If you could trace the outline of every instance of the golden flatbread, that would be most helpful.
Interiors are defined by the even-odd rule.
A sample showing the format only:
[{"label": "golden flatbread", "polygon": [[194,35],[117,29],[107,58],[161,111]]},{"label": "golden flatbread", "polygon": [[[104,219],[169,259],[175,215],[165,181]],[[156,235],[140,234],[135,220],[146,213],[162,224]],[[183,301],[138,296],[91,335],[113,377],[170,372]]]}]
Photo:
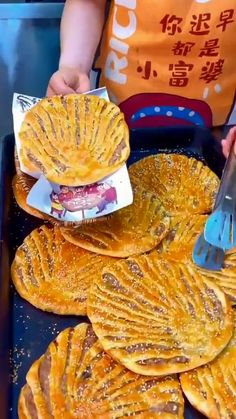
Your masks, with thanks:
[{"label": "golden flatbread", "polygon": [[68,186],[76,186],[94,183],[118,170],[127,160],[130,152],[129,139],[129,131],[123,115],[117,106],[98,97],[87,95],[72,94],[65,96],[57,96],[43,99],[28,111],[23,122],[19,135],[21,142],[21,155],[22,161],[28,170],[42,172],[49,181]]},{"label": "golden flatbread", "polygon": [[11,269],[12,279],[17,290],[22,297],[38,308],[60,314],[86,315],[86,310],[88,289],[95,276],[99,274],[104,266],[114,260],[113,258],[97,255],[80,248],[66,241],[61,234],[58,227],[51,228],[45,225],[34,230],[30,235],[26,237],[23,243],[17,250]]},{"label": "golden flatbread", "polygon": [[194,265],[195,269],[200,273],[210,280],[215,282],[215,284],[219,286],[226,293],[230,299],[232,304],[236,306],[236,253],[226,255],[223,267],[220,271],[215,271],[205,270],[198,267]]},{"label": "golden flatbread", "polygon": [[53,418],[72,419],[123,419],[128,417],[143,418],[184,419],[184,401],[178,380],[175,376],[162,378],[138,376],[114,361],[102,348],[95,335],[91,326],[85,323],[73,328],[67,329],[61,332],[55,341],[50,344],[45,354],[32,365],[26,377],[27,384],[21,390],[18,406],[19,419]]},{"label": "golden flatbread", "polygon": [[184,251],[180,250],[178,251],[176,245],[176,253],[175,250],[175,243],[173,242],[170,246],[170,250],[165,253],[157,249],[160,254],[169,260],[177,261],[177,260],[183,263],[187,263],[189,267],[194,273],[195,270],[197,274],[202,276],[212,281],[223,290],[230,300],[232,305],[236,305],[236,255],[226,255],[225,261],[223,266],[220,271],[214,271],[208,270],[201,268],[194,264],[192,260],[192,255],[193,247],[183,246]]},{"label": "golden flatbread", "polygon": [[[213,419],[231,419],[236,417],[236,330],[234,327],[234,334],[228,345],[220,355],[215,360],[208,364],[183,374],[180,376],[182,388],[186,396],[192,405],[207,417]],[[234,323],[236,328],[236,316],[234,312]]]},{"label": "golden flatbread", "polygon": [[15,175],[12,182],[13,192],[16,201],[20,208],[21,208],[29,214],[38,218],[42,219],[46,219],[47,215],[28,205],[26,201],[29,193],[31,189],[34,185],[36,181],[35,179],[27,175],[22,173],[22,175]]},{"label": "golden flatbread", "polygon": [[129,172],[131,180],[134,185],[139,185],[143,187],[148,191],[156,193],[167,210],[171,214],[179,213],[204,214],[209,212],[213,206],[219,183],[218,177],[206,166],[201,162],[183,155],[173,154],[160,154],[147,157],[135,163],[129,168]]},{"label": "golden flatbread", "polygon": [[134,188],[134,200],[133,204],[120,210],[103,220],[89,225],[82,225],[78,227],[70,229],[61,229],[63,236],[69,241],[81,247],[96,253],[118,257],[126,257],[132,255],[137,255],[149,251],[159,244],[168,231],[170,221],[163,208],[159,200],[153,193],[149,193],[139,188]]},{"label": "golden flatbread", "polygon": [[94,330],[105,350],[115,359],[132,371],[140,374],[156,376],[183,372],[204,364],[212,360],[220,353],[230,340],[233,330],[233,315],[232,308],[225,294],[212,282],[204,278],[191,270],[186,263],[176,263],[161,258],[155,251],[150,254],[120,261],[104,269],[101,276],[96,278],[90,288],[87,309],[89,317],[93,325]]},{"label": "golden flatbread", "polygon": [[221,271],[213,271],[201,269],[193,263],[192,258],[193,249],[198,236],[203,232],[207,216],[205,215],[194,215],[192,216],[185,214],[185,216],[176,216],[170,218],[170,228],[169,232],[157,248],[157,252],[169,260],[178,261],[188,264],[192,271],[197,271],[197,273],[211,280],[223,290],[227,294],[230,299],[232,304],[236,305],[236,251],[226,255],[224,265]]},{"label": "golden flatbread", "polygon": [[178,215],[170,218],[170,228],[168,233],[166,236],[158,246],[157,249],[158,253],[167,256],[167,255],[175,260],[183,260],[187,258],[191,257],[194,246],[198,236],[203,232],[205,224],[207,217],[206,215],[191,215],[193,216],[187,215]]},{"label": "golden flatbread", "polygon": [[36,182],[38,180],[24,173],[20,169],[20,165],[16,149],[15,147],[15,164],[16,174],[13,178],[12,184],[14,197],[19,207],[29,214],[40,219],[46,220],[50,220],[52,222],[56,222],[56,220],[40,211],[28,205],[26,200],[28,195],[30,191]]}]

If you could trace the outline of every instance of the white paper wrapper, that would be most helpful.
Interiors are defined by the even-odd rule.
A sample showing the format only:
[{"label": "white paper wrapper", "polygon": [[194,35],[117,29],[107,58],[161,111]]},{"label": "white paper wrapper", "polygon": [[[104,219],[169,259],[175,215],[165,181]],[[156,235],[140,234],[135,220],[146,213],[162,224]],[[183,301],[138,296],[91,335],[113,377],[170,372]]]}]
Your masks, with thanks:
[{"label": "white paper wrapper", "polygon": [[110,177],[91,185],[76,187],[70,187],[56,185],[51,183],[42,175],[28,195],[27,202],[30,206],[35,208],[55,218],[64,221],[77,222],[106,215],[120,209],[133,203],[133,195],[128,173],[126,166],[123,167]]},{"label": "white paper wrapper", "polygon": [[[132,204],[133,200],[133,194],[126,165],[109,177],[91,185],[74,187],[67,187],[49,182],[41,173],[29,172],[22,163],[20,156],[20,150],[21,146],[19,136],[19,132],[26,113],[29,109],[42,99],[15,93],[13,97],[13,103],[12,107],[14,130],[16,145],[21,171],[37,179],[38,180],[30,192],[27,198],[28,205],[41,211],[42,212],[62,221],[77,222],[106,215]],[[109,101],[109,99],[106,88],[101,88],[88,92],[87,94],[95,95],[103,98]]]}]

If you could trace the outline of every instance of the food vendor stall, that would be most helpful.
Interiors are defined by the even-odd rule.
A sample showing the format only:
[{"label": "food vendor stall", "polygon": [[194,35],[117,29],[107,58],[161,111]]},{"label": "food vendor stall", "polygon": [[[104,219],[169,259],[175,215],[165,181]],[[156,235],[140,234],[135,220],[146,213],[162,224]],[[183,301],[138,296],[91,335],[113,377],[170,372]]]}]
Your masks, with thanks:
[{"label": "food vendor stall", "polygon": [[[159,261],[170,248],[175,236],[171,218],[173,208],[178,209],[175,221],[181,232],[173,247],[187,244],[183,232],[187,234],[196,215],[200,217],[201,229],[206,215],[210,212],[224,164],[221,148],[208,129],[192,127],[138,129],[131,131],[131,151],[128,166],[133,164],[130,170],[136,196],[136,203],[120,215],[90,225],[60,232],[54,220],[39,213],[32,217],[25,198],[24,207],[17,198],[16,183],[12,180],[22,176],[14,158],[15,137],[12,133],[12,97],[14,92],[40,97],[44,96],[48,79],[56,68],[59,55],[59,23],[63,5],[58,3],[24,4],[0,4],[0,7],[0,51],[0,111],[3,116],[0,120],[0,134],[2,138],[0,154],[0,242],[1,246],[0,273],[0,398],[1,418],[17,419],[18,400],[21,389],[20,405],[21,413],[27,411],[34,417],[37,394],[32,383],[25,385],[27,373],[42,354],[43,373],[36,374],[44,397],[52,398],[55,410],[63,405],[67,414],[64,402],[65,388],[70,379],[57,368],[57,356],[64,338],[68,333],[68,346],[62,348],[68,358],[64,364],[73,368],[82,365],[80,361],[73,363],[69,358],[81,347],[82,359],[86,351],[96,355],[96,362],[102,359],[103,365],[88,363],[74,376],[81,378],[79,390],[72,395],[78,404],[74,417],[89,417],[99,409],[107,408],[114,412],[124,407],[119,379],[115,383],[115,403],[107,394],[112,381],[109,375],[116,364],[103,350],[93,346],[98,337],[109,355],[109,342],[114,341],[111,356],[122,365],[121,373],[127,374],[128,395],[133,382],[140,381],[140,386],[128,402],[127,416],[135,416],[134,411],[139,415],[139,401],[148,400],[142,408],[156,415],[167,413],[180,418],[183,412],[186,419],[201,419],[201,415],[183,397],[179,382],[174,374],[188,372],[188,365],[200,367],[215,358],[228,344],[233,328],[232,311],[225,293],[234,299],[236,294],[226,283],[224,293],[197,271],[181,267],[191,265],[191,257],[179,261],[174,278],[161,276],[160,289],[155,289],[156,279],[154,269],[144,272],[149,263],[161,271],[169,266],[169,273],[175,264],[171,258],[167,263]],[[67,202],[68,191],[63,193],[63,201],[56,200],[56,210],[63,203],[63,214],[75,210],[89,210],[97,206],[96,214],[105,209],[98,205],[101,201],[107,205],[117,202],[114,186],[95,185],[99,189],[99,196],[85,184],[83,191],[76,191],[76,200]],[[167,390],[163,391],[165,402],[150,396],[152,387],[159,389],[159,378],[162,368],[165,373],[172,374],[172,378],[166,380]],[[87,312],[88,289],[81,287],[87,277],[87,269],[92,266],[94,279]],[[102,266],[106,266],[107,257],[119,258],[112,274],[108,267],[105,275],[100,275]],[[135,294],[135,286],[125,284],[119,276],[122,269],[130,269],[129,278],[141,291]],[[90,399],[95,386],[108,404],[95,404]],[[132,334],[138,330],[143,340],[131,344],[126,337],[133,326]],[[55,381],[61,387],[49,395],[49,385]],[[159,172],[154,168],[156,157],[165,169]],[[58,166],[64,176],[63,167],[53,154],[52,164]],[[212,180],[208,200],[203,201],[210,178]],[[74,343],[82,332],[91,339]],[[177,354],[170,357],[170,362],[166,362],[166,353],[174,349]],[[154,275],[149,288],[142,279]],[[235,271],[235,259],[227,268],[230,274]],[[177,175],[172,171],[175,159],[179,163]],[[87,383],[93,380],[93,389],[86,394]],[[98,149],[104,144],[104,136],[95,135],[100,143]],[[84,121],[88,121],[91,115],[85,107]],[[9,267],[14,258],[14,263],[11,283]],[[57,392],[62,394],[58,404],[53,398]],[[49,289],[54,281],[60,292]],[[117,387],[121,396],[122,402],[116,400]],[[118,341],[124,348],[124,354],[116,346]],[[79,265],[81,257],[87,258],[86,263]],[[131,364],[132,375],[124,369]],[[75,147],[80,156],[80,140]],[[215,350],[215,334],[220,336]],[[225,284],[225,277],[223,272],[219,280]],[[195,277],[199,280],[199,290],[195,286]],[[185,395],[191,389],[187,381]],[[157,322],[163,317],[164,328]],[[122,317],[128,318],[123,328]],[[16,201],[12,197],[12,181]],[[34,161],[38,161],[36,146]],[[160,330],[164,337],[160,345]],[[178,185],[178,175],[181,171],[182,175]],[[105,292],[96,292],[101,286]],[[84,321],[88,325],[76,326]],[[109,319],[115,323],[110,328]],[[63,130],[56,130],[59,137]],[[69,119],[66,114],[65,128]],[[84,292],[77,296],[78,289]],[[183,307],[177,302],[183,300]],[[149,358],[143,359],[144,352]],[[125,260],[129,255],[133,260]],[[90,149],[85,152],[90,156]],[[196,212],[191,212],[195,205]],[[223,131],[219,129],[220,138]],[[43,220],[47,221],[42,228]],[[25,148],[27,153],[27,137]]]}]

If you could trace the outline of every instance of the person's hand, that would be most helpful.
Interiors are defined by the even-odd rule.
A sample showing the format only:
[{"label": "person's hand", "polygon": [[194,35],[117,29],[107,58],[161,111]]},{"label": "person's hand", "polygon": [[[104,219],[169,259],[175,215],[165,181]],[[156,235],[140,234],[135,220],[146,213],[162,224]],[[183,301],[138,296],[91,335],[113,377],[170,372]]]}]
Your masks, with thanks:
[{"label": "person's hand", "polygon": [[66,67],[62,67],[56,72],[52,76],[49,82],[46,95],[48,96],[59,95],[63,95],[73,93],[84,93],[90,90],[90,81],[88,75],[80,71],[81,70]]},{"label": "person's hand", "polygon": [[236,126],[232,128],[231,128],[229,132],[228,133],[226,138],[222,140],[222,147],[223,153],[225,156],[227,158],[231,149],[232,144],[234,143],[234,150],[236,154]]}]

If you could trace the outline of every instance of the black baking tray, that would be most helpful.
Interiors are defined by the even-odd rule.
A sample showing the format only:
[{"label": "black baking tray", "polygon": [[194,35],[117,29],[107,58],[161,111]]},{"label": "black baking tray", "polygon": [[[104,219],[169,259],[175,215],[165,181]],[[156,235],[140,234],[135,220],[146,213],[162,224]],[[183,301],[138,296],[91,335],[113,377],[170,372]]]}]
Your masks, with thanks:
[{"label": "black baking tray", "polygon": [[[32,363],[44,353],[48,345],[57,335],[61,331],[67,327],[76,325],[87,318],[72,316],[60,316],[38,310],[21,298],[15,291],[10,279],[9,267],[13,259],[16,250],[26,236],[35,228],[42,223],[19,209],[13,198],[11,184],[15,172],[14,163],[14,135],[8,135],[1,140],[0,147],[0,275],[0,418],[17,419],[17,403],[20,389],[24,385],[26,374]],[[131,153],[129,164],[151,154],[162,152],[171,153],[171,152],[180,153],[199,159],[205,163],[220,176],[225,162],[221,150],[220,144],[209,130],[201,128],[185,127],[172,128],[140,129],[131,131]],[[199,419],[203,417],[186,402],[185,419]]]}]

